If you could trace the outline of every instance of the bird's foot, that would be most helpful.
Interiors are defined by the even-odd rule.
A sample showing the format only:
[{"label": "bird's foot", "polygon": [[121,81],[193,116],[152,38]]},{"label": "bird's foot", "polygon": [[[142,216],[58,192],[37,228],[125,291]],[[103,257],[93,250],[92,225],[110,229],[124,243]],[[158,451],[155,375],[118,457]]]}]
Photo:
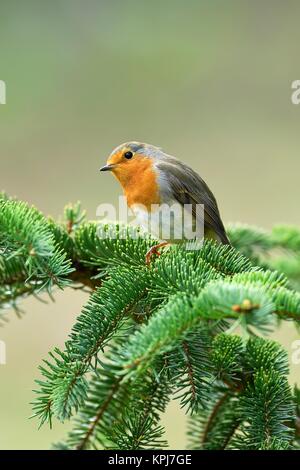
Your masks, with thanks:
[{"label": "bird's foot", "polygon": [[158,249],[167,245],[168,245],[168,242],[163,242],[156,245],[152,246],[146,254],[146,264],[149,266],[151,262],[151,259],[152,255],[160,256],[161,254],[161,252],[157,250],[160,250]]}]

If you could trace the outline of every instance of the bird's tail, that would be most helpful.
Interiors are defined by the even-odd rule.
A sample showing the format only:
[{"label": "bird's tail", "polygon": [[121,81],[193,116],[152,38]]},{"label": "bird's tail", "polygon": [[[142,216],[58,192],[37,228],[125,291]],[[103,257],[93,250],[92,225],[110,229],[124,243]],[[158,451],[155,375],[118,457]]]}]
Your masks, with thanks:
[{"label": "bird's tail", "polygon": [[231,243],[226,233],[225,228],[223,232],[223,233],[219,235],[220,241],[222,244],[226,244],[231,245]]},{"label": "bird's tail", "polygon": [[217,241],[222,244],[224,244],[231,245],[230,240],[229,240],[224,227],[222,223],[222,226],[217,229],[219,230],[205,229],[205,238],[208,239],[212,239]]}]

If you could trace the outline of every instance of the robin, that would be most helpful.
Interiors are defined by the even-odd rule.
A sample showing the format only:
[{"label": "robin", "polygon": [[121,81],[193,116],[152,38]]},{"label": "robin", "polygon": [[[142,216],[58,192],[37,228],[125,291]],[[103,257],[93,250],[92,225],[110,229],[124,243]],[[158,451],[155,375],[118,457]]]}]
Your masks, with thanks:
[{"label": "robin", "polygon": [[[118,146],[110,155],[106,164],[99,171],[111,171],[120,183],[123,189],[127,204],[136,216],[140,225],[161,241],[150,249],[146,255],[146,263],[149,264],[153,254],[160,255],[159,248],[169,244],[193,238],[205,238],[214,239],[223,244],[230,244],[223,225],[215,197],[201,177],[190,167],[174,157],[164,153],[162,149],[149,144],[136,142],[129,142]],[[167,213],[167,208],[172,208],[171,212]],[[189,223],[185,222],[188,218],[190,216]],[[182,209],[182,213],[176,209]]]}]

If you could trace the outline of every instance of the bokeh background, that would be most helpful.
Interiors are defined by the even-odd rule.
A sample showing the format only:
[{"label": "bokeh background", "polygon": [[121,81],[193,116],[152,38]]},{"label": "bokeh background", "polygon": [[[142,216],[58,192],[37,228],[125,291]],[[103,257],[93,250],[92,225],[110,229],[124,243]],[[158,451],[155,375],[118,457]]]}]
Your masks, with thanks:
[{"label": "bokeh background", "polygon": [[[98,170],[113,147],[126,140],[139,140],[156,144],[190,164],[202,175],[216,194],[224,221],[254,224],[267,229],[276,223],[299,224],[300,107],[291,103],[291,82],[300,78],[299,56],[300,32],[300,1],[260,0],[221,1],[173,0],[94,0],[10,1],[0,0],[0,78],[7,84],[7,105],[0,105],[0,188],[35,205],[47,214],[58,217],[67,202],[81,200],[89,218],[95,218],[97,204],[104,202],[116,202],[121,189],[111,175],[99,174]],[[55,345],[62,345],[86,297],[83,293],[68,291],[56,295],[56,303],[46,305],[30,298],[23,303],[24,317],[20,320],[11,313],[9,322],[0,332],[0,338],[7,344],[7,365],[0,367],[0,449],[49,448],[51,443],[63,437],[68,427],[55,423],[52,431],[45,427],[38,431],[36,421],[30,420],[33,380],[38,377],[37,367]],[[164,421],[171,448],[184,448],[185,418],[176,406],[172,404]],[[291,341],[297,338],[295,331],[287,325],[277,336],[291,353]],[[291,383],[299,376],[299,366],[291,365]]]}]

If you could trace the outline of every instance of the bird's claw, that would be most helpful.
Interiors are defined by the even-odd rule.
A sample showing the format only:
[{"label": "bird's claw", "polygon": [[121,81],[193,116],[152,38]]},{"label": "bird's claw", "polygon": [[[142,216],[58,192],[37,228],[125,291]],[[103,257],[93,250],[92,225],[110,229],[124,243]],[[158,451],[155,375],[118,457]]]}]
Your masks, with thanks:
[{"label": "bird's claw", "polygon": [[146,254],[146,264],[149,266],[151,262],[151,259],[152,255],[161,256],[161,253],[158,249],[167,245],[168,245],[168,242],[163,242],[159,244],[151,247]]},{"label": "bird's claw", "polygon": [[149,266],[151,262],[151,258],[154,254],[155,255],[159,257],[161,254],[161,252],[159,252],[156,246],[154,246],[150,248],[146,254],[146,264]]}]

